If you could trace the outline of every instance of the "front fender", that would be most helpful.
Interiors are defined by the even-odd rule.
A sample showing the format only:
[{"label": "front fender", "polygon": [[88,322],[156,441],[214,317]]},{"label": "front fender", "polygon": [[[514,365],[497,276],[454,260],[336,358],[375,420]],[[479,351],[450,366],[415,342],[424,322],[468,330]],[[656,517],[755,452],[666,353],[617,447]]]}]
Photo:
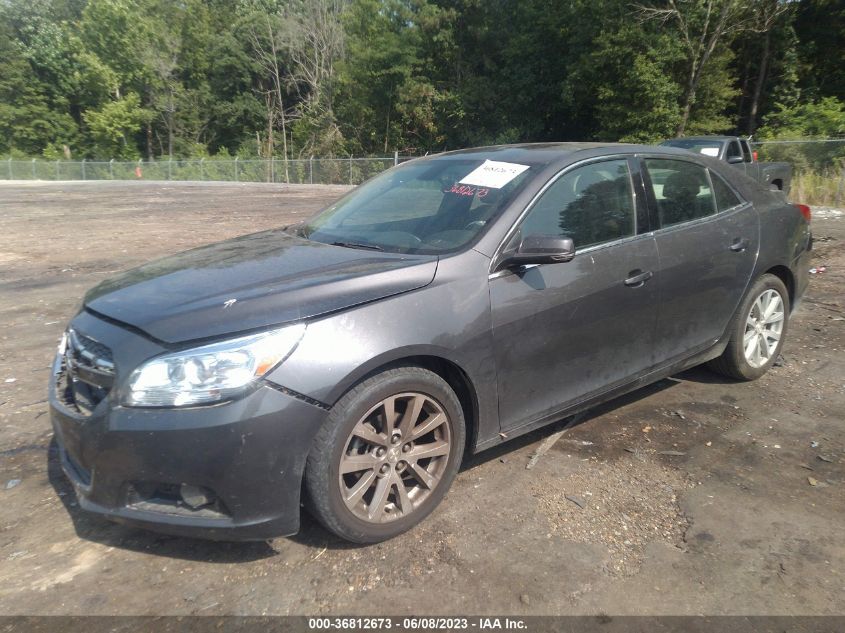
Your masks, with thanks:
[{"label": "front fender", "polygon": [[347,310],[309,323],[303,339],[290,357],[267,377],[271,382],[330,406],[334,405],[346,392],[366,376],[383,367],[406,358],[423,356],[443,359],[461,369],[470,382],[478,402],[477,440],[482,441],[497,434],[499,430],[495,361],[492,348],[490,304],[487,279],[489,258],[473,250],[440,261],[435,280],[426,287]]}]

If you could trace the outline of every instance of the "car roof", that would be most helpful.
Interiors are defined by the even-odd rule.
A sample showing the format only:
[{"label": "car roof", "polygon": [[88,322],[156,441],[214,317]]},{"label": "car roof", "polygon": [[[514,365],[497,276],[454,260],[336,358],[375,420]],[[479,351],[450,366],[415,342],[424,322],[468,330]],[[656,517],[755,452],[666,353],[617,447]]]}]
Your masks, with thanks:
[{"label": "car roof", "polygon": [[430,155],[419,160],[445,158],[449,159],[492,160],[537,166],[557,165],[587,158],[599,157],[605,154],[657,153],[670,155],[689,156],[687,150],[664,146],[602,142],[544,142],[486,146],[456,150]]},{"label": "car roof", "polygon": [[684,141],[717,141],[719,142],[724,141],[743,140],[736,136],[718,135],[705,135],[703,136],[691,136],[669,139],[663,142]]},{"label": "car roof", "polygon": [[436,155],[442,157],[454,157],[466,159],[483,159],[500,160],[506,162],[520,162],[528,164],[545,164],[559,159],[570,153],[591,149],[618,147],[628,147],[627,145],[618,143],[575,142],[546,142],[542,143],[527,143],[486,146],[449,151]]}]

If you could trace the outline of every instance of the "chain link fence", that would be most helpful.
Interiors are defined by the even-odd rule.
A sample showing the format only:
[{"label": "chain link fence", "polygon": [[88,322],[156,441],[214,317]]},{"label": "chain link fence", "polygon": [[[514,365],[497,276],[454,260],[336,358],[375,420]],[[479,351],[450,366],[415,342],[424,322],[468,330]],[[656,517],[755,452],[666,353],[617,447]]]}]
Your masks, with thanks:
[{"label": "chain link fence", "polygon": [[0,162],[0,179],[13,180],[45,180],[50,181],[93,180],[216,181],[356,185],[389,168],[413,157],[401,157],[397,154],[392,157],[280,159],[180,159],[149,161],[68,161],[20,160],[9,158]]},{"label": "chain link fence", "polygon": [[[0,162],[0,179],[15,180],[133,180],[267,182],[271,183],[356,185],[389,168],[412,157],[395,154],[391,157],[364,157],[289,159],[167,159],[152,161],[58,161],[6,159]],[[757,141],[750,143],[761,161],[781,161],[791,163],[794,171],[790,198],[812,205],[845,206],[845,139]]]},{"label": "chain link fence", "polygon": [[812,140],[789,140],[756,141],[751,143],[752,149],[757,150],[759,161],[773,161],[790,163],[793,168],[793,177],[790,195],[791,200],[817,206],[845,206],[845,139],[820,139]]}]

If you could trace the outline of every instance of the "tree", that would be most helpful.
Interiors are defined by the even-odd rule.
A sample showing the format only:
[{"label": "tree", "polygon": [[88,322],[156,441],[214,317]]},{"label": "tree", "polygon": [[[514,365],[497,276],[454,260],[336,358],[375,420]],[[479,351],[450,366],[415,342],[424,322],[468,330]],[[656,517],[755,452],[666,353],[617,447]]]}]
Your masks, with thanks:
[{"label": "tree", "polygon": [[675,132],[677,137],[683,135],[690,117],[702,79],[710,61],[720,44],[725,45],[735,35],[751,28],[754,20],[753,0],[667,0],[667,4],[659,6],[639,5],[639,11],[643,21],[654,21],[664,26],[673,25],[686,49],[686,64],[681,106],[681,117]]},{"label": "tree", "polygon": [[60,144],[74,145],[78,135],[77,127],[74,121],[68,114],[54,111],[51,104],[49,87],[32,75],[32,68],[20,46],[15,45],[9,25],[0,20],[0,152],[5,153],[16,150],[31,156],[39,155],[50,144]]},{"label": "tree", "polygon": [[335,117],[334,104],[335,71],[338,62],[343,54],[345,38],[341,21],[341,15],[345,6],[345,0],[302,0],[292,6],[289,12],[282,13],[291,66],[291,81],[299,98],[298,115],[294,133],[299,139],[302,153],[333,154],[342,147],[343,139]]},{"label": "tree", "polygon": [[88,110],[83,114],[83,118],[90,131],[98,156],[104,158],[137,159],[139,154],[137,145],[134,141],[134,137],[140,134],[143,124],[150,120],[152,113],[140,107],[140,99],[136,93],[128,93],[123,97],[107,103],[98,110]]},{"label": "tree", "polygon": [[278,121],[281,127],[285,177],[285,182],[289,182],[290,178],[288,164],[288,122],[297,114],[286,106],[287,88],[291,81],[288,74],[285,44],[282,38],[283,29],[278,15],[256,14],[250,29],[250,39],[261,74],[258,83],[257,91],[264,99],[267,122],[267,135],[266,156],[273,157],[275,144],[274,133]]},{"label": "tree", "polygon": [[795,20],[795,29],[801,44],[799,48],[801,63],[801,86],[803,93],[815,100],[829,95],[845,101],[845,66],[842,62],[845,45],[845,4],[840,0],[802,0],[798,3]]}]

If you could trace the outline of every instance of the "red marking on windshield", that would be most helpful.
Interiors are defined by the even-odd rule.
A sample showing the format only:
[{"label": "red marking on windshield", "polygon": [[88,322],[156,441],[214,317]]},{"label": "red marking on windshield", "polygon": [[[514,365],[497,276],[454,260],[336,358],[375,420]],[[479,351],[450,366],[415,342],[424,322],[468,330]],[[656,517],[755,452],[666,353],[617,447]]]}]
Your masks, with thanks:
[{"label": "red marking on windshield", "polygon": [[489,194],[489,188],[479,188],[474,186],[459,184],[461,183],[455,183],[450,188],[443,191],[443,193],[450,193],[463,196],[473,196],[477,195],[480,199]]}]

